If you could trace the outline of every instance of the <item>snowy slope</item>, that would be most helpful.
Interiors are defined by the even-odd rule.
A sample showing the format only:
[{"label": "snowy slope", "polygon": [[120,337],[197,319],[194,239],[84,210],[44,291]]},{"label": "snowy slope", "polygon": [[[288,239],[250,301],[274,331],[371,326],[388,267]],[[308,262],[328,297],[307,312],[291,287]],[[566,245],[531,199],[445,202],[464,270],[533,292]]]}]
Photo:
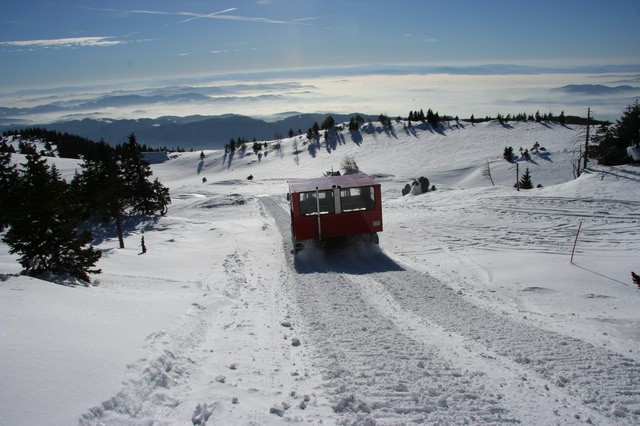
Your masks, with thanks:
[{"label": "snowy slope", "polygon": [[[556,423],[637,424],[640,420],[640,290],[631,282],[630,271],[639,271],[640,174],[637,167],[593,167],[574,180],[571,163],[584,138],[584,128],[540,123],[453,123],[441,129],[395,123],[389,130],[372,123],[356,134],[344,130],[312,144],[300,138],[269,141],[269,148],[257,156],[250,151],[230,157],[219,151],[195,152],[152,157],[154,174],[170,188],[173,202],[166,217],[129,223],[125,250],[119,250],[111,230],[100,236],[99,247],[104,250],[95,287],[70,288],[18,275],[20,267],[0,244],[0,424],[192,424],[278,424],[282,422],[399,424],[415,422],[552,424]],[[311,247],[294,257],[290,252],[285,180],[296,177],[314,177],[339,166],[345,156],[353,156],[362,171],[376,176],[383,185],[384,227],[379,248],[348,247],[325,251]],[[517,169],[501,157],[505,146],[530,149],[537,141],[547,152],[519,162],[521,175],[528,166],[537,189],[517,192],[513,187]],[[401,197],[402,186],[424,175],[438,188],[435,192]],[[583,222],[573,264],[568,261],[579,223]],[[75,162],[59,162],[65,176],[72,176]],[[140,255],[140,235],[144,235],[148,253]],[[496,186],[484,175],[488,163]]]}]

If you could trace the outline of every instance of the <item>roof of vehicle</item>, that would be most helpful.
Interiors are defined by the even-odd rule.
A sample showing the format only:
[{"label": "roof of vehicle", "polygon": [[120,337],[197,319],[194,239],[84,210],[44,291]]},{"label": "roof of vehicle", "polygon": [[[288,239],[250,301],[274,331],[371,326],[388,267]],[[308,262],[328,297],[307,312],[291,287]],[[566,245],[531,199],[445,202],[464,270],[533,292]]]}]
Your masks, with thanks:
[{"label": "roof of vehicle", "polygon": [[338,187],[344,188],[381,185],[367,174],[359,173],[357,174],[350,174],[335,176],[330,176],[306,179],[296,179],[288,181],[290,192],[295,193],[306,192],[318,190],[326,190]]}]

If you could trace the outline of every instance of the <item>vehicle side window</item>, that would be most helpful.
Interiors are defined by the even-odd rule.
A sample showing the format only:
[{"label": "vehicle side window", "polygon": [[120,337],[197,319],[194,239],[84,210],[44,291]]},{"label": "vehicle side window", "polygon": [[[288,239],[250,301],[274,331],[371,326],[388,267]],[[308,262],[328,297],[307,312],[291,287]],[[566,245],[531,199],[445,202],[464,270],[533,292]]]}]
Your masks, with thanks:
[{"label": "vehicle side window", "polygon": [[327,214],[335,212],[335,207],[333,195],[333,191],[330,190],[318,191],[319,203],[316,199],[316,191],[299,193],[300,214],[305,216],[316,215],[318,211],[318,205],[320,210],[320,214]]},{"label": "vehicle side window", "polygon": [[341,208],[343,212],[357,211],[362,210],[372,210],[375,205],[375,194],[373,186],[365,186],[367,187],[346,188],[340,190],[340,198]]}]

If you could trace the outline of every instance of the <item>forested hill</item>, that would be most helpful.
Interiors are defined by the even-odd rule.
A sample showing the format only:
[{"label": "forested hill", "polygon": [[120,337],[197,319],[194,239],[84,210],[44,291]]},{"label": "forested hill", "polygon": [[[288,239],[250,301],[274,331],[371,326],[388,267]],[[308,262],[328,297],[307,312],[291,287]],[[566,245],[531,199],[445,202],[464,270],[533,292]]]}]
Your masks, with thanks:
[{"label": "forested hill", "polygon": [[[291,130],[304,132],[316,122],[321,124],[327,116],[332,115],[337,123],[348,121],[352,117],[358,114],[299,114],[292,112],[289,117],[276,121],[269,121],[238,115],[176,117],[172,116],[149,119],[133,119],[111,120],[85,119],[38,125],[33,127],[80,136],[95,141],[103,140],[110,145],[114,146],[127,140],[128,135],[134,133],[140,144],[153,148],[186,149],[220,149],[232,139],[261,140],[271,140],[287,136]],[[0,129],[4,132],[19,130],[19,126],[2,126]],[[365,114],[359,114],[366,119],[370,118]]]}]

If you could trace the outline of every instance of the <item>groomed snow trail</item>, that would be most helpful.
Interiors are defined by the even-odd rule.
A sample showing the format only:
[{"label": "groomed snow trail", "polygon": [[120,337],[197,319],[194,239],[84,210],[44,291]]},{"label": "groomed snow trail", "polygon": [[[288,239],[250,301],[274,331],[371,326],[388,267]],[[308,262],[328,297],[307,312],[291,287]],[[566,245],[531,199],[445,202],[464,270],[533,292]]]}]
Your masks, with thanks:
[{"label": "groomed snow trail", "polygon": [[[277,251],[280,260],[282,249],[268,237],[273,235],[280,242],[280,232],[270,230],[270,220],[256,199],[246,200],[239,194],[175,196],[172,216],[163,219],[166,231],[155,235],[170,243],[164,247],[148,233],[149,256],[161,250],[203,251],[222,261],[202,262],[202,256],[195,256],[192,265],[186,256],[181,258],[185,281],[176,280],[176,285],[196,287],[199,291],[180,320],[148,336],[144,344],[146,356],[128,365],[128,380],[124,381],[121,390],[83,413],[78,422],[83,425],[118,424],[122,425],[227,424],[269,424],[281,418],[269,412],[277,404],[289,407],[285,415],[292,422],[300,416],[326,419],[327,405],[315,397],[303,357],[304,349],[291,346],[293,326],[284,327],[287,303],[279,290],[279,268],[284,268],[282,260],[275,261],[277,268],[272,268],[272,258],[263,255],[269,250]],[[215,238],[227,232],[226,241],[232,240],[232,244],[219,244]],[[252,244],[247,244],[247,235],[263,235],[258,243],[251,237]],[[210,208],[216,208],[214,217]]]},{"label": "groomed snow trail", "polygon": [[[442,423],[525,423],[529,424],[584,423],[638,424],[640,420],[640,364],[636,361],[576,339],[538,328],[524,318],[520,321],[476,306],[441,281],[397,264],[377,248],[351,248],[324,251],[308,247],[295,256],[286,255],[291,265],[290,290],[296,303],[296,315],[303,338],[312,349],[316,369],[322,372],[324,385],[335,410],[345,424],[353,421],[386,424],[411,422]],[[290,250],[289,218],[281,199],[261,198],[264,207],[274,218],[283,237],[285,250]]]}]

